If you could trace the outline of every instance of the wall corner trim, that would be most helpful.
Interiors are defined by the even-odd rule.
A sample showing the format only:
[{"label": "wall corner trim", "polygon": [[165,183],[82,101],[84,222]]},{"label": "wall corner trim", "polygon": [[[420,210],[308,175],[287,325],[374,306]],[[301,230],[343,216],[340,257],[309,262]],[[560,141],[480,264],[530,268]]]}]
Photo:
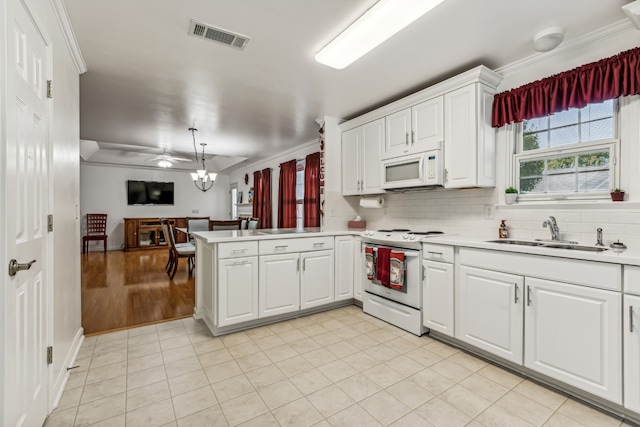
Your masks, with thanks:
[{"label": "wall corner trim", "polygon": [[74,32],[65,6],[62,0],[50,0],[55,15],[65,40],[73,61],[79,74],[83,74],[87,71],[87,67],[83,57]]}]

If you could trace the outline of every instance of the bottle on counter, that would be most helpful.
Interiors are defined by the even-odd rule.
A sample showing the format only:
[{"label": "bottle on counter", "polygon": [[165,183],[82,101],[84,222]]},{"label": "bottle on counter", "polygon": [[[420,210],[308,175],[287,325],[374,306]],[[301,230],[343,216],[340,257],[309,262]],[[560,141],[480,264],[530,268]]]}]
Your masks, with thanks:
[{"label": "bottle on counter", "polygon": [[499,238],[504,239],[508,238],[508,229],[506,224],[506,220],[501,220],[501,223],[499,227]]}]

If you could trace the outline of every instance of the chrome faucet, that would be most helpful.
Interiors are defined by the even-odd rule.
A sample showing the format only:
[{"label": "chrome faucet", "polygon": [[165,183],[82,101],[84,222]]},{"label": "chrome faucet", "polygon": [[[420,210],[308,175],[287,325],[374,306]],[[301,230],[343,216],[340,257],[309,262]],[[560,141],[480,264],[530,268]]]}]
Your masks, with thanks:
[{"label": "chrome faucet", "polygon": [[560,233],[559,230],[556,220],[553,216],[550,216],[549,219],[544,221],[543,223],[543,227],[545,227],[549,226],[551,234],[551,240],[554,241],[558,241]]}]

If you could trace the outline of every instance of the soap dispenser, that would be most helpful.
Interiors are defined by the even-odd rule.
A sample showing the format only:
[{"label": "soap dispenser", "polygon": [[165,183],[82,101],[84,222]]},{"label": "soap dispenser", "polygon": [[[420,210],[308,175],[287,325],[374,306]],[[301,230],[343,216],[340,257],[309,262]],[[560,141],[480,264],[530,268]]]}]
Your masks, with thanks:
[{"label": "soap dispenser", "polygon": [[506,225],[506,220],[501,220],[501,223],[499,227],[499,238],[504,239],[508,238],[508,229]]}]

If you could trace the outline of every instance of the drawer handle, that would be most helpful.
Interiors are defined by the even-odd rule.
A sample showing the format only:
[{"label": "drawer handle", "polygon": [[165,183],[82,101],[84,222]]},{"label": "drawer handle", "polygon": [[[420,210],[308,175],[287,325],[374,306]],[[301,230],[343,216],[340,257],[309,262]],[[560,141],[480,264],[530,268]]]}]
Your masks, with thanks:
[{"label": "drawer handle", "polygon": [[235,249],[230,252],[234,253],[243,253],[247,251],[249,249],[243,248],[245,249]]},{"label": "drawer handle", "polygon": [[277,245],[276,247],[275,245],[275,250],[284,249],[285,249],[289,246],[287,245]]},{"label": "drawer handle", "polygon": [[319,242],[317,243],[313,243],[313,247],[316,247],[323,246],[326,244],[323,242]]},{"label": "drawer handle", "polygon": [[513,284],[515,285],[514,300],[514,304],[517,304],[519,300],[518,299],[518,285],[517,283]]},{"label": "drawer handle", "polygon": [[240,262],[235,262],[231,264],[235,266],[241,265],[250,264],[250,261],[238,261]]},{"label": "drawer handle", "polygon": [[441,252],[428,251],[428,253],[434,255],[443,256],[443,253]]},{"label": "drawer handle", "polygon": [[530,306],[531,304],[531,287],[529,286],[527,286],[527,306]]},{"label": "drawer handle", "polygon": [[629,332],[632,333],[633,333],[633,313],[634,313],[632,304],[629,307]]}]

